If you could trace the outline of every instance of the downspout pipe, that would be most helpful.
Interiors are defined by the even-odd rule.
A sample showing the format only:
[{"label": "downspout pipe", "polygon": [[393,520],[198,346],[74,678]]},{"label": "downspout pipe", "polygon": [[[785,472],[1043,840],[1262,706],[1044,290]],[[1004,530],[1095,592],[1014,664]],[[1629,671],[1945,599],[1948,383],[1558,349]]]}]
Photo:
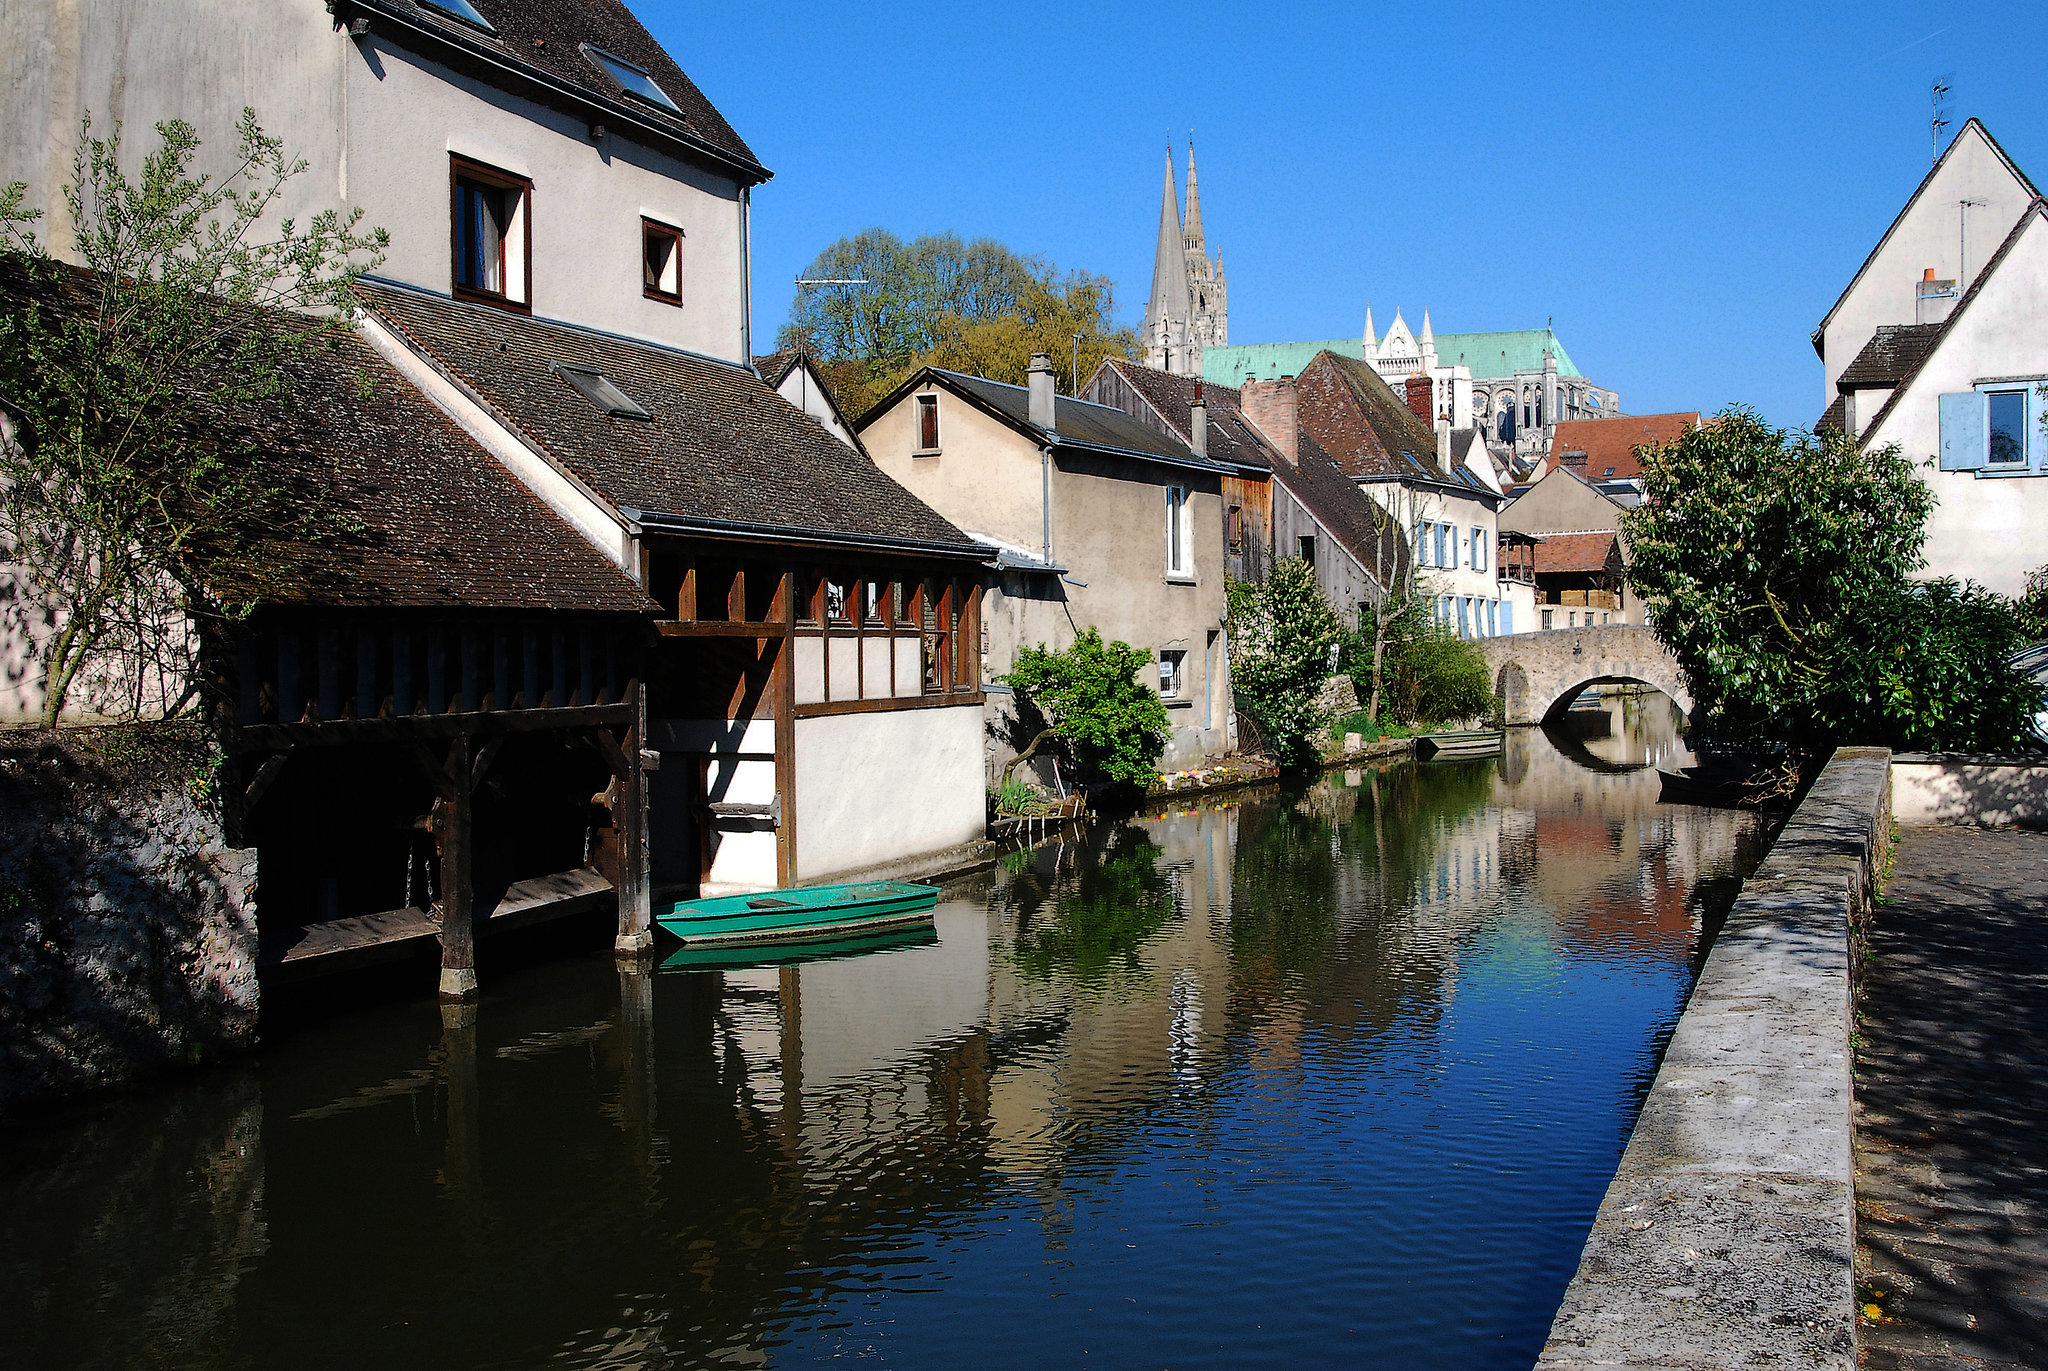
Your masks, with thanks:
[{"label": "downspout pipe", "polygon": [[1051,444],[1047,443],[1041,449],[1042,467],[1043,562],[1047,565],[1052,565],[1052,535],[1050,511],[1050,472]]},{"label": "downspout pipe", "polygon": [[752,366],[751,324],[751,186],[741,185],[739,203],[741,238],[741,348],[740,365]]}]

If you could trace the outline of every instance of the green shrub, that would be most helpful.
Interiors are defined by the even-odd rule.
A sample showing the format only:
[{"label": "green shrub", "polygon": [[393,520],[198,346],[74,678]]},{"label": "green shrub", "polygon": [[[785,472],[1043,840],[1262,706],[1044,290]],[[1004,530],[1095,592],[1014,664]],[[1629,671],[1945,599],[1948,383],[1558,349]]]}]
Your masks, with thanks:
[{"label": "green shrub", "polygon": [[[1455,719],[1490,717],[1497,709],[1489,670],[1477,643],[1458,638],[1452,630],[1436,622],[1428,610],[1432,596],[1419,592],[1397,617],[1388,638],[1382,673],[1383,698],[1382,717],[1405,723],[1435,723]],[[1352,640],[1346,664],[1362,700],[1371,687],[1371,640],[1362,636]]]},{"label": "green shrub", "polygon": [[1362,709],[1343,716],[1334,721],[1330,730],[1330,736],[1333,741],[1342,742],[1348,733],[1358,733],[1364,742],[1371,743],[1383,736],[1381,729],[1372,719],[1368,711]]},{"label": "green shrub", "polygon": [[1300,559],[1281,559],[1243,603],[1243,611],[1231,620],[1233,682],[1277,762],[1298,766],[1316,758],[1316,740],[1324,723],[1318,700],[1329,671],[1331,651],[1344,641],[1343,625],[1322,594],[1311,569]]},{"label": "green shrub", "polygon": [[1152,780],[1169,735],[1165,707],[1157,693],[1136,679],[1138,671],[1153,660],[1149,653],[1119,641],[1105,643],[1096,627],[1090,626],[1066,649],[1054,652],[1042,644],[1019,653],[1013,670],[1002,679],[1016,691],[1021,704],[1041,715],[1044,725],[1005,770],[1002,789],[1008,791],[1012,770],[1050,741],[1063,742],[1083,772],[1117,784],[1143,786]]}]

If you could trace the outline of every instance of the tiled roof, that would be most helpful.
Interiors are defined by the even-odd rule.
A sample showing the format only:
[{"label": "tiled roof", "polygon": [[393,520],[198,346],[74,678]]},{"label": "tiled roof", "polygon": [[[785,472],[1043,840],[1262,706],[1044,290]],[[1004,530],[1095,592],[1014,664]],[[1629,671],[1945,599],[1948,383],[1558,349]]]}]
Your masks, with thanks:
[{"label": "tiled roof", "polygon": [[1606,569],[1611,563],[1619,565],[1616,550],[1617,534],[1612,531],[1544,534],[1534,548],[1534,570],[1538,573],[1592,572]]},{"label": "tiled roof", "polygon": [[[1271,466],[1270,450],[1240,414],[1240,392],[1233,387],[1203,383],[1203,395],[1208,422],[1207,454],[1212,460],[1261,469]],[[1191,412],[1197,383],[1195,377],[1169,373],[1126,360],[1111,358],[1102,365],[1115,371],[1180,438],[1192,441]]]},{"label": "tiled roof", "polygon": [[[1699,426],[1698,411],[1562,422],[1556,426],[1548,467],[1566,465],[1590,481],[1608,479],[1633,480],[1641,477],[1641,467],[1635,451],[1640,445],[1666,443]],[[1583,466],[1563,461],[1566,454],[1583,452],[1587,457]]]},{"label": "tiled roof", "polygon": [[[306,581],[274,597],[280,602],[358,607],[429,607],[643,613],[656,609],[639,587],[548,508],[361,341],[348,336],[289,361],[290,403],[267,406],[250,417],[251,429],[280,486],[328,506],[355,528],[301,552]],[[0,275],[0,299],[18,302],[27,286],[18,275]]]},{"label": "tiled roof", "polygon": [[1368,364],[1324,351],[1297,378],[1299,424],[1351,477],[1391,476],[1451,483],[1455,478],[1436,464],[1436,435]]},{"label": "tiled roof", "polygon": [[[709,149],[749,170],[748,181],[768,177],[748,146],[621,0],[469,0],[496,32],[487,33],[424,0],[334,0],[338,18],[358,12],[371,18],[373,34],[380,14],[438,38],[457,55],[457,65],[506,64],[517,74],[533,75],[629,114],[632,118]],[[582,50],[586,44],[643,69],[678,108],[671,110],[638,96],[622,94],[608,73]]]},{"label": "tiled roof", "polygon": [[1380,514],[1380,508],[1311,436],[1299,434],[1297,459],[1291,466],[1283,460],[1274,466],[1274,479],[1286,488],[1346,549],[1383,588],[1394,582],[1407,556],[1407,541],[1397,522]]},{"label": "tiled roof", "polygon": [[801,355],[796,348],[785,348],[765,355],[757,356],[752,359],[754,367],[771,387],[779,387],[781,382],[797,364]]},{"label": "tiled roof", "polygon": [[[565,469],[619,508],[754,535],[918,544],[939,552],[973,549],[973,541],[787,401],[747,368],[615,335],[554,323],[379,282],[358,287],[366,304]],[[646,420],[616,416],[596,406],[554,368],[593,368],[649,414]]]},{"label": "tiled roof", "polygon": [[1873,336],[1837,380],[1838,391],[1894,388],[1900,379],[1915,368],[1939,337],[1944,326],[1937,322],[1927,324],[1878,326]]},{"label": "tiled roof", "polygon": [[1843,430],[1846,413],[1846,397],[1838,392],[1815,426],[1816,430],[1825,427],[1830,427],[1838,431]]},{"label": "tiled roof", "polygon": [[[1221,467],[1196,456],[1185,442],[1115,408],[1067,396],[1055,396],[1054,437],[1058,443],[1085,446],[1152,458],[1185,467],[1223,471]],[[1019,428],[1031,429],[1027,388],[935,368],[925,368],[899,387],[899,394],[935,378],[967,395]],[[890,403],[886,400],[869,413],[878,415]]]}]

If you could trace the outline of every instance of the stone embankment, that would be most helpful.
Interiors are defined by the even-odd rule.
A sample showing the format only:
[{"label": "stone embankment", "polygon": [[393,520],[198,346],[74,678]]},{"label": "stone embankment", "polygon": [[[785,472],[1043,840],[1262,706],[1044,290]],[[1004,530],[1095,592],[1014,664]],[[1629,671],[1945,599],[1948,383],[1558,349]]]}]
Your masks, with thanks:
[{"label": "stone embankment", "polygon": [[1856,1362],[1850,1052],[1855,969],[1889,823],[1889,755],[1884,749],[1838,749],[1738,897],[1708,956],[1603,1203],[1538,1365],[1540,1371],[1574,1371],[1595,1366],[1652,1368],[1853,1367]]},{"label": "stone embankment", "polygon": [[209,774],[205,744],[197,730],[158,724],[146,727],[0,733],[0,1023],[0,1115],[122,1081],[161,1066],[227,1057],[254,1044],[257,1003],[254,851],[227,848],[205,791]]}]

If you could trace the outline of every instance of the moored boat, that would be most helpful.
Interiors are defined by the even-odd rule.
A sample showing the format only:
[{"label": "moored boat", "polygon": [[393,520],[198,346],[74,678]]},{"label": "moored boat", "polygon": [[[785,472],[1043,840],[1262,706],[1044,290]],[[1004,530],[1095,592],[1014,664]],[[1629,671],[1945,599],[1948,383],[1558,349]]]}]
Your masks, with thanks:
[{"label": "moored boat", "polygon": [[1501,751],[1504,739],[1503,730],[1454,730],[1416,736],[1414,740],[1416,755],[1421,759],[1440,758],[1452,759],[1491,756]]},{"label": "moored boat", "polygon": [[808,940],[855,935],[930,921],[939,893],[935,887],[892,881],[784,889],[679,902],[655,914],[655,924],[691,947],[730,946]]},{"label": "moored boat", "polygon": [[661,961],[657,970],[664,972],[695,972],[789,966],[932,945],[938,942],[938,933],[928,917],[920,922],[877,929],[863,928],[844,933],[792,941],[729,943],[686,943],[678,947]]}]

